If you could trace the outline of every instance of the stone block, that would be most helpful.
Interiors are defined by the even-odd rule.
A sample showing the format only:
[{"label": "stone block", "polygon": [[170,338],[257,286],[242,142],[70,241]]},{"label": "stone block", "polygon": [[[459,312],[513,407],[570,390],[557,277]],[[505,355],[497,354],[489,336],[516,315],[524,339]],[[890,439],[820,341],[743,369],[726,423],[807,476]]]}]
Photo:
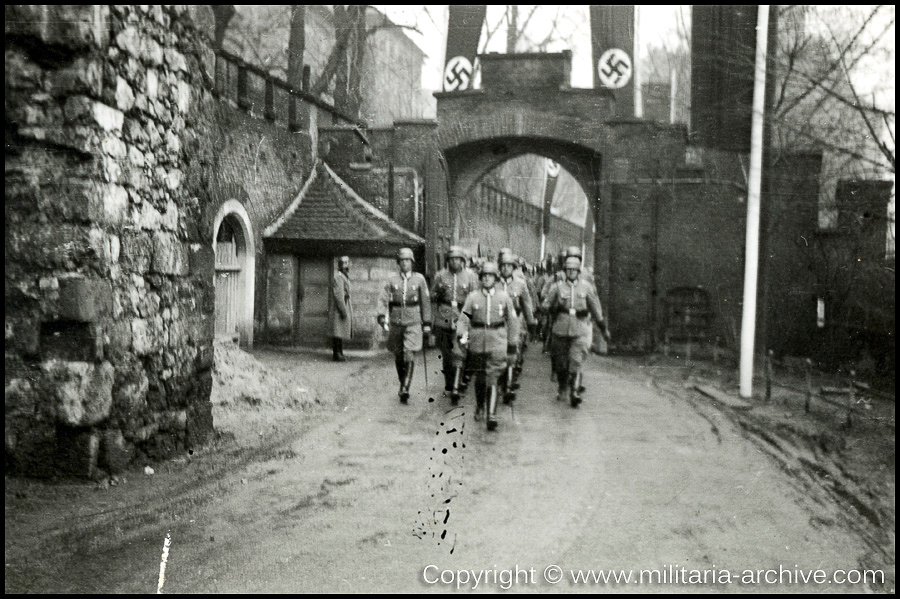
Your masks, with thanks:
[{"label": "stone block", "polygon": [[101,63],[94,59],[79,57],[70,64],[53,71],[48,71],[45,76],[45,88],[51,95],[58,97],[82,94],[94,97],[100,97],[103,90],[103,69]]},{"label": "stone block", "polygon": [[130,85],[121,77],[117,77],[115,97],[118,109],[124,112],[128,111],[133,107],[135,100],[135,95]]},{"label": "stone block", "polygon": [[104,318],[110,314],[112,305],[112,291],[109,283],[105,281],[91,280],[79,278],[64,278],[59,280],[59,298],[55,312],[60,319],[81,322],[95,322]]},{"label": "stone block", "polygon": [[132,332],[132,346],[135,354],[141,356],[147,355],[158,352],[165,344],[165,339],[163,334],[161,317],[156,316],[149,318],[141,318],[132,320],[131,324]]},{"label": "stone block", "polygon": [[156,100],[158,96],[159,86],[159,79],[156,69],[148,68],[146,72],[146,85],[145,90],[147,99]]},{"label": "stone block", "polygon": [[123,267],[138,273],[145,273],[149,271],[153,254],[153,242],[149,234],[141,232],[125,232],[121,239],[121,263]]},{"label": "stone block", "polygon": [[84,50],[103,47],[106,41],[108,7],[99,5],[7,5],[5,11],[5,32],[8,37],[18,36],[36,38],[48,46],[73,50]]},{"label": "stone block", "polygon": [[126,441],[121,431],[117,430],[112,430],[102,431],[100,434],[98,466],[111,474],[118,474],[125,471],[132,458],[133,454],[131,447]]},{"label": "stone block", "polygon": [[94,102],[91,108],[92,114],[94,121],[103,131],[111,133],[121,133],[124,120],[124,115],[122,111],[108,106],[99,102]]},{"label": "stone block", "polygon": [[101,148],[104,153],[118,159],[123,159],[127,157],[127,145],[120,139],[113,135],[108,135],[103,137],[101,144]]},{"label": "stone block", "polygon": [[112,403],[112,387],[115,369],[108,361],[98,365],[92,363],[51,360],[41,363],[41,369],[45,374],[44,393],[53,398],[57,419],[61,423],[72,427],[88,426],[99,423],[108,417]]},{"label": "stone block", "polygon": [[106,224],[119,225],[124,221],[128,205],[128,191],[123,187],[114,183],[110,183],[101,187],[101,201],[92,215],[92,221]]},{"label": "stone block", "polygon": [[187,411],[185,410],[168,411],[158,414],[158,421],[160,430],[165,431],[185,431],[187,424]]},{"label": "stone block", "polygon": [[130,322],[124,321],[117,321],[107,325],[106,332],[104,339],[105,346],[104,351],[107,356],[113,360],[121,359],[130,351],[132,335]]},{"label": "stone block", "polygon": [[37,88],[41,84],[44,74],[44,70],[39,66],[30,60],[24,53],[11,50],[7,50],[5,56],[5,67],[6,85],[8,90],[19,89],[32,89]]},{"label": "stone block", "polygon": [[187,72],[187,67],[184,56],[176,50],[169,48],[167,48],[164,52],[165,61],[173,71]]},{"label": "stone block", "polygon": [[17,414],[30,415],[34,413],[35,409],[36,394],[33,384],[27,379],[15,378],[8,381],[5,386],[5,415]]},{"label": "stone block", "polygon": [[151,270],[158,273],[183,276],[189,274],[189,255],[184,243],[180,242],[174,235],[169,233],[158,232],[153,234],[153,249]]}]

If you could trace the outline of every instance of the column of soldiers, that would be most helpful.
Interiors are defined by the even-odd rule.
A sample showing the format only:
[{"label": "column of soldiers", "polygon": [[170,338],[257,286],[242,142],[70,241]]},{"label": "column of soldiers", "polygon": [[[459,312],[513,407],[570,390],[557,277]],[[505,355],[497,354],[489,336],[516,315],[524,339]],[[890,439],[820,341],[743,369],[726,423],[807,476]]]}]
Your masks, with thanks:
[{"label": "column of soldiers", "polygon": [[553,374],[559,385],[557,400],[568,399],[574,408],[582,401],[581,369],[591,345],[592,330],[591,317],[596,321],[605,338],[609,341],[609,333],[595,288],[590,281],[581,277],[581,254],[578,248],[569,248],[558,272],[535,284],[524,262],[508,248],[500,249],[499,264],[488,260],[481,264],[478,275],[465,267],[466,257],[463,248],[452,246],[446,254],[446,267],[436,274],[430,295],[424,276],[411,270],[415,261],[412,250],[403,247],[397,254],[398,273],[390,277],[379,299],[378,323],[387,333],[387,347],[394,355],[400,387],[398,393],[401,403],[408,403],[414,368],[414,355],[423,349],[423,336],[431,332],[433,300],[435,307],[435,338],[441,353],[445,392],[455,406],[465,392],[469,377],[475,376],[476,404],[475,420],[485,419],[489,430],[497,428],[497,404],[500,396],[506,404],[515,401],[529,333],[534,337],[538,321],[534,312],[541,311],[548,336]]}]

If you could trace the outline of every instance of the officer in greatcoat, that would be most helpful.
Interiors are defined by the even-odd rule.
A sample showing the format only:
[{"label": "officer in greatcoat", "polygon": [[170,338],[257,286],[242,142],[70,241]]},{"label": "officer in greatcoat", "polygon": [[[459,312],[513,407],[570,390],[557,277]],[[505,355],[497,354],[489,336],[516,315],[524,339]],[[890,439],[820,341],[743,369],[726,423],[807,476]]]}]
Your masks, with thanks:
[{"label": "officer in greatcoat", "polygon": [[341,256],[338,261],[338,268],[333,280],[332,289],[333,310],[331,314],[333,361],[346,361],[343,351],[343,340],[351,340],[353,331],[353,313],[351,301],[351,287],[349,277],[350,260],[348,256]]},{"label": "officer in greatcoat", "polygon": [[382,291],[378,303],[378,323],[388,334],[386,348],[394,354],[397,373],[400,383],[399,396],[401,403],[407,403],[414,370],[414,355],[423,348],[423,335],[431,332],[432,316],[429,292],[424,276],[413,271],[414,256],[411,248],[402,248],[398,251],[397,258],[399,272],[391,276]]},{"label": "officer in greatcoat", "polygon": [[508,355],[515,352],[515,341],[519,335],[519,323],[512,301],[507,294],[496,286],[498,271],[496,263],[486,262],[482,267],[480,275],[481,288],[469,294],[463,306],[457,325],[457,333],[461,344],[468,347],[470,362],[475,373],[476,405],[475,419],[480,420],[487,404],[487,430],[494,430],[497,425],[498,379],[506,367]]},{"label": "officer in greatcoat", "polygon": [[459,344],[456,332],[456,326],[463,303],[468,295],[479,287],[477,277],[473,272],[465,268],[465,254],[463,248],[451,245],[446,255],[447,267],[438,272],[432,285],[432,301],[434,305],[435,318],[434,325],[436,342],[441,352],[445,394],[449,393],[453,404],[457,404],[463,391],[463,380],[466,355],[465,349]]},{"label": "officer in greatcoat", "polygon": [[591,317],[596,321],[604,337],[609,341],[610,333],[594,286],[580,279],[581,261],[576,257],[568,257],[565,264],[566,280],[553,285],[544,304],[544,309],[553,319],[550,351],[558,383],[558,401],[569,399],[572,407],[577,407],[582,401],[581,391],[582,365],[590,350],[592,332]]}]

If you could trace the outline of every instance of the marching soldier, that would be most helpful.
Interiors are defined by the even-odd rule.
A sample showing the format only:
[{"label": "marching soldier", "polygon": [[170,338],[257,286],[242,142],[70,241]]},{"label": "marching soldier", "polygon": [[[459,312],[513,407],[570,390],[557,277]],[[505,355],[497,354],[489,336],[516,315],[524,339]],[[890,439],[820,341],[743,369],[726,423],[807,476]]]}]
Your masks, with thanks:
[{"label": "marching soldier", "polygon": [[350,260],[348,256],[341,256],[338,262],[338,269],[334,277],[332,288],[334,310],[331,315],[332,321],[332,338],[333,360],[341,362],[346,361],[343,351],[343,341],[352,339],[353,312],[350,300],[350,285],[349,274]]},{"label": "marching soldier", "polygon": [[451,246],[447,253],[447,267],[436,274],[432,287],[433,301],[436,305],[435,333],[438,346],[441,352],[445,387],[445,392],[450,393],[451,401],[454,405],[458,402],[464,389],[463,384],[464,368],[466,353],[463,347],[459,344],[456,333],[456,326],[463,303],[469,294],[477,289],[477,276],[471,271],[465,268],[465,254],[460,246]]},{"label": "marching soldier", "polygon": [[514,276],[517,262],[516,256],[510,252],[500,255],[500,286],[510,298],[515,309],[515,313],[519,320],[519,337],[510,340],[510,345],[515,344],[516,351],[509,355],[505,376],[506,390],[503,402],[508,403],[514,400],[516,396],[515,392],[519,387],[517,376],[521,371],[521,366],[523,357],[525,336],[528,331],[533,331],[536,324],[533,312],[533,306],[526,282]]},{"label": "marching soldier", "polygon": [[558,400],[562,401],[568,396],[572,407],[577,407],[581,402],[581,371],[582,365],[589,352],[591,341],[591,316],[596,321],[604,337],[609,341],[610,335],[597,294],[593,286],[579,279],[581,268],[580,260],[576,257],[568,257],[565,264],[566,281],[557,283],[552,287],[544,305],[545,310],[555,319],[552,326],[551,356],[558,383]]},{"label": "marching soldier", "polygon": [[429,293],[425,279],[421,274],[412,271],[414,256],[410,248],[401,248],[397,255],[399,273],[391,276],[381,293],[378,306],[378,324],[388,333],[387,348],[394,354],[397,373],[400,383],[399,398],[402,403],[407,403],[414,370],[414,354],[423,348],[423,335],[431,332],[431,307]]},{"label": "marching soldier", "polygon": [[476,421],[480,421],[487,403],[487,429],[494,430],[497,426],[496,412],[497,404],[497,382],[506,365],[507,355],[515,353],[515,341],[519,335],[519,323],[512,301],[506,293],[495,286],[498,270],[494,262],[486,262],[483,266],[480,275],[481,288],[469,294],[464,304],[457,325],[457,333],[461,344],[468,347],[469,359],[476,374]]}]

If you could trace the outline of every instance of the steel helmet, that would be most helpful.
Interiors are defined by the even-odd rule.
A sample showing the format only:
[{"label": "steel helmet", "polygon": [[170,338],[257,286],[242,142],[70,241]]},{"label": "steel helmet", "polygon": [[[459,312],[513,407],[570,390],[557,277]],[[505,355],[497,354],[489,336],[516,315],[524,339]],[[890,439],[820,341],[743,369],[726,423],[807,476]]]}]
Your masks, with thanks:
[{"label": "steel helmet", "polygon": [[581,270],[581,260],[577,257],[570,256],[566,258],[564,268],[567,269],[573,268]]},{"label": "steel helmet", "polygon": [[479,276],[486,274],[492,274],[496,276],[498,275],[498,268],[496,263],[488,261],[484,263],[481,267],[480,271]]},{"label": "steel helmet", "polygon": [[462,247],[454,245],[449,248],[446,254],[447,260],[454,258],[458,258],[465,259],[465,253]]},{"label": "steel helmet", "polygon": [[409,259],[415,262],[414,255],[412,249],[408,248],[402,248],[398,250],[397,256],[397,260]]},{"label": "steel helmet", "polygon": [[501,253],[499,261],[498,261],[500,265],[506,264],[510,264],[517,265],[518,261],[517,257],[510,251],[503,253]]},{"label": "steel helmet", "polygon": [[566,251],[566,257],[576,257],[580,259],[584,256],[582,256],[581,248],[576,246],[569,246]]}]

